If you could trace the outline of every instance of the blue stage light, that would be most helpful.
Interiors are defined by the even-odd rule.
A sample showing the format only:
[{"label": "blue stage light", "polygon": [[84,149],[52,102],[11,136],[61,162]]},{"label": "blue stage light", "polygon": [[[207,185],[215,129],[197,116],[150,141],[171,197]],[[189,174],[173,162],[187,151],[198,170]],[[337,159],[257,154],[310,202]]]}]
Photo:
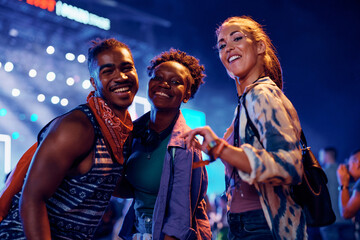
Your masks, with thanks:
[{"label": "blue stage light", "polygon": [[36,114],[32,114],[30,118],[31,121],[34,122],[38,120],[38,115]]},{"label": "blue stage light", "polygon": [[3,109],[0,109],[0,116],[5,116],[7,114],[7,110],[5,108],[1,108]]},{"label": "blue stage light", "polygon": [[20,134],[17,132],[13,132],[12,134],[12,138],[15,140],[19,138]]}]

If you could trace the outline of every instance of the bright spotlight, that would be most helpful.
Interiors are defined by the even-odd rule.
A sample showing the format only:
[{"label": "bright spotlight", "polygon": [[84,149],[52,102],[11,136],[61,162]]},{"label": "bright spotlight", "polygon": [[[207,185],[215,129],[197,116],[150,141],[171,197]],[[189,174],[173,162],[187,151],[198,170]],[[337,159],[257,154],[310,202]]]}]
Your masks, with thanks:
[{"label": "bright spotlight", "polygon": [[9,35],[13,37],[17,37],[19,33],[17,29],[11,28],[9,31]]},{"label": "bright spotlight", "polygon": [[37,100],[40,102],[44,102],[45,100],[45,95],[44,94],[40,94],[37,96]]},{"label": "bright spotlight", "polygon": [[77,59],[79,63],[82,63],[86,61],[86,59],[85,55],[81,54],[79,55],[78,55]]},{"label": "bright spotlight", "polygon": [[4,70],[7,72],[11,72],[13,70],[14,66],[12,62],[6,62],[4,66]]},{"label": "bright spotlight", "polygon": [[33,78],[36,77],[37,73],[38,72],[34,69],[31,69],[29,72],[29,76]]},{"label": "bright spotlight", "polygon": [[34,122],[38,120],[38,115],[36,114],[32,114],[30,118],[31,121]]},{"label": "bright spotlight", "polygon": [[46,78],[49,82],[50,80],[50,82],[55,80],[56,76],[57,75],[53,72],[49,72],[48,74],[47,72]]},{"label": "bright spotlight", "polygon": [[64,98],[62,100],[61,98],[60,104],[63,106],[67,106],[69,102],[68,103],[68,99]]},{"label": "bright spotlight", "polygon": [[66,83],[69,87],[70,86],[74,85],[75,81],[74,78],[70,77],[66,79]]},{"label": "bright spotlight", "polygon": [[52,46],[48,46],[46,50],[46,52],[50,55],[54,53],[55,52],[55,48]]},{"label": "bright spotlight", "polygon": [[15,88],[13,89],[12,90],[12,96],[16,97],[20,95],[20,90],[16,88]]},{"label": "bright spotlight", "polygon": [[91,85],[91,82],[88,80],[84,80],[82,84],[82,87],[85,89],[89,89]]},{"label": "bright spotlight", "polygon": [[13,132],[12,134],[12,138],[15,140],[19,138],[20,134],[17,132]]},{"label": "bright spotlight", "polygon": [[70,61],[73,61],[75,59],[75,55],[72,53],[66,53],[65,58]]},{"label": "bright spotlight", "polygon": [[58,96],[54,96],[51,98],[51,102],[54,104],[58,104],[60,100]]},{"label": "bright spotlight", "polygon": [[5,116],[7,114],[7,110],[5,108],[1,108],[3,109],[0,109],[0,116]]}]

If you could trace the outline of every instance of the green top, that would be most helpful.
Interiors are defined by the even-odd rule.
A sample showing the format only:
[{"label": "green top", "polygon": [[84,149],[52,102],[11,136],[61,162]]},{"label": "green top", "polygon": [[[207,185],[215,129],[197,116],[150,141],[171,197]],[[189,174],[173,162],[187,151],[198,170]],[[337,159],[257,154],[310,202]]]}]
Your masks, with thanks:
[{"label": "green top", "polygon": [[169,142],[171,134],[169,134],[166,138],[161,141],[158,146],[153,147],[145,144],[142,144],[140,139],[135,139],[134,142],[132,152],[127,162],[127,179],[133,186],[135,195],[134,202],[135,200],[134,207],[136,216],[139,217],[147,216],[152,218],[155,203],[160,185],[164,160],[168,142]]}]

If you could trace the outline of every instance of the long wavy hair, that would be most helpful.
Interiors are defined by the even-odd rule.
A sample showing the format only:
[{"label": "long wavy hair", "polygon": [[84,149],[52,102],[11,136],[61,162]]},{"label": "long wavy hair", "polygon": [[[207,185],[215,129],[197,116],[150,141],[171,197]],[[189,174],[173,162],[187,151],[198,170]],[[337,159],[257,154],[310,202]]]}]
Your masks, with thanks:
[{"label": "long wavy hair", "polygon": [[236,17],[231,17],[225,20],[216,30],[217,38],[224,25],[231,23],[238,23],[244,31],[250,34],[251,39],[252,39],[256,42],[263,41],[266,47],[264,55],[264,64],[265,74],[271,78],[280,89],[282,89],[283,83],[281,66],[278,58],[276,54],[276,50],[271,41],[269,37],[265,32],[262,26],[257,22],[250,17],[246,16],[234,16]]}]

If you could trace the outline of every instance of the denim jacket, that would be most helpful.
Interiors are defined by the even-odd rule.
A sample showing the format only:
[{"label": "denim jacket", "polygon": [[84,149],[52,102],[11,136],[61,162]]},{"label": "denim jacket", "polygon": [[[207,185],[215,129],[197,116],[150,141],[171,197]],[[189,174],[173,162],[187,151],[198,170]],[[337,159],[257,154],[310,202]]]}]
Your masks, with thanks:
[{"label": "denim jacket", "polygon": [[[301,149],[299,144],[300,140],[301,126],[295,109],[289,100],[270,78],[265,77],[248,86],[245,90],[245,102],[249,117],[259,132],[261,144],[255,135],[248,123],[244,107],[240,107],[240,119],[239,130],[241,147],[244,151],[248,158],[251,166],[251,170],[250,174],[237,170],[242,180],[254,185],[258,192],[260,198],[260,202],[266,219],[275,239],[307,239],[305,216],[302,211],[302,208],[294,202],[290,195],[290,184],[300,184],[302,178],[303,170]],[[233,128],[232,126],[225,135],[229,135]]]},{"label": "denim jacket", "polygon": [[[168,150],[165,155],[162,174],[160,182],[160,186],[154,209],[153,218],[152,236],[154,240],[158,240],[163,239],[165,234],[182,240],[191,239],[211,239],[211,231],[209,221],[205,212],[206,204],[204,198],[206,194],[208,182],[207,173],[205,167],[192,169],[192,162],[202,161],[201,152],[193,148],[186,148],[184,139],[179,137],[183,133],[190,130],[186,123],[181,111],[178,119],[175,124],[167,148]],[[134,210],[132,205],[129,210],[124,219],[123,225],[120,231],[119,236],[124,239],[131,239],[135,218]],[[150,117],[146,114],[139,119],[140,122],[142,118]]]}]

